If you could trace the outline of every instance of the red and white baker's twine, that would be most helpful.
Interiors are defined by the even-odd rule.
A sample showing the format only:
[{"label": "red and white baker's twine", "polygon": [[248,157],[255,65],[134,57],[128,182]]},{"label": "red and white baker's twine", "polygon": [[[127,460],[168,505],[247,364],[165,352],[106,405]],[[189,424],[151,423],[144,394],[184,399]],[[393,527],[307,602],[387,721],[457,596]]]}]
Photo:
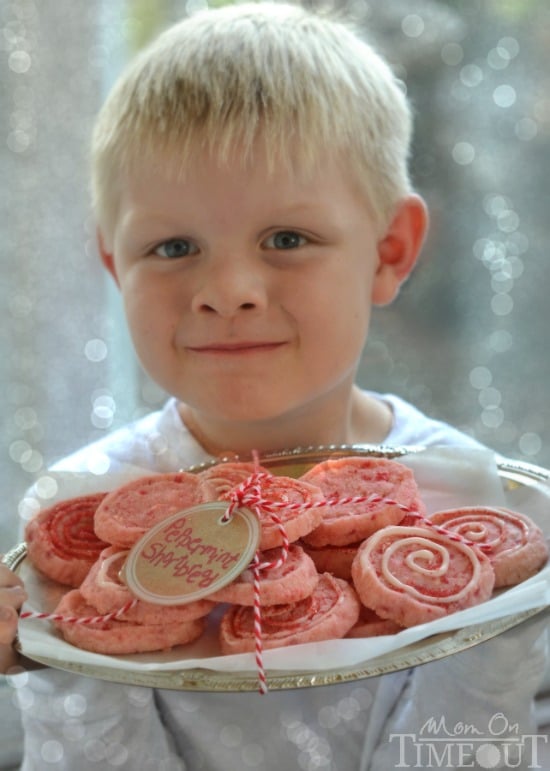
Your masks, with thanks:
[{"label": "red and white baker's twine", "polygon": [[64,623],[68,623],[82,625],[89,625],[106,623],[112,620],[117,620],[135,606],[138,601],[136,597],[126,603],[118,610],[110,613],[97,616],[92,616],[82,617],[51,613],[51,614],[32,611],[27,611],[20,614],[20,619],[25,619],[30,618],[35,619],[46,620],[54,622],[59,621]]},{"label": "red and white baker's twine", "polygon": [[[265,472],[256,472],[239,485],[230,495],[230,505],[222,518],[223,521],[229,521],[235,510],[240,507],[247,507],[254,511],[259,519],[261,515],[260,507],[269,513],[281,535],[282,539],[281,556],[277,560],[261,563],[257,552],[252,563],[253,579],[253,623],[255,643],[255,658],[258,675],[259,691],[262,695],[267,693],[267,681],[263,661],[262,620],[260,590],[260,573],[278,568],[284,564],[288,558],[289,544],[288,537],[282,521],[275,512],[269,510],[269,501],[262,499],[261,482],[272,475]],[[288,508],[284,503],[282,508]]]},{"label": "red and white baker's twine", "polygon": [[[251,565],[254,578],[253,584],[254,602],[253,608],[254,616],[255,660],[257,668],[260,693],[267,694],[267,680],[263,663],[262,622],[260,592],[260,574],[280,567],[287,561],[289,549],[289,540],[282,521],[277,513],[282,510],[296,512],[329,506],[342,506],[366,503],[384,503],[397,508],[418,520],[424,525],[449,538],[450,540],[483,550],[490,550],[491,546],[487,544],[476,544],[458,533],[435,524],[430,519],[411,507],[378,494],[339,497],[331,496],[315,502],[283,502],[271,501],[262,497],[262,481],[273,476],[265,472],[255,472],[231,492],[229,498],[229,507],[221,519],[227,523],[238,508],[249,508],[260,518],[260,511],[267,513],[276,525],[282,537],[281,556],[277,560],[261,563],[257,552]],[[74,624],[87,625],[106,623],[120,618],[137,604],[138,600],[134,598],[116,611],[104,615],[84,617],[75,617],[29,611],[19,614],[22,619],[29,618]]]}]

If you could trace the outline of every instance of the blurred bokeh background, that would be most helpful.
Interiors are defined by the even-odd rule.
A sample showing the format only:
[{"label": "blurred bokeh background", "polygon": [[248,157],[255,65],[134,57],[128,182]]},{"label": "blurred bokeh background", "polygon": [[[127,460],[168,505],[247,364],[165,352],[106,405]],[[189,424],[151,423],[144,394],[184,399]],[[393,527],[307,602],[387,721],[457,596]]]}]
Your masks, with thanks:
[{"label": "blurred bokeh background", "polygon": [[[430,204],[431,234],[417,269],[393,306],[376,312],[360,375],[362,385],[401,394],[428,412],[460,427],[506,455],[550,467],[550,418],[547,403],[550,363],[547,334],[550,323],[548,239],[549,232],[550,114],[550,5],[543,0],[341,0],[335,6],[353,18],[390,60],[409,91],[417,118],[412,164],[414,183]],[[157,31],[183,15],[207,6],[206,0],[89,0],[85,3],[19,0],[0,3],[0,229],[1,282],[0,369],[1,406],[0,477],[4,503],[0,514],[0,544],[14,541],[18,499],[37,476],[56,459],[162,403],[164,395],[143,376],[130,351],[116,291],[95,257],[94,224],[89,212],[87,147],[92,122],[104,95],[126,60]],[[303,0],[310,6],[320,6],[318,0]]]},{"label": "blurred bokeh background", "polygon": [[[548,349],[550,268],[548,255],[550,152],[550,4],[542,0],[343,0],[331,4],[353,18],[389,59],[408,89],[416,113],[416,131],[411,165],[415,183],[430,205],[432,222],[429,239],[417,269],[393,306],[376,312],[360,375],[362,385],[400,394],[433,415],[453,423],[505,455],[550,468],[550,416],[547,403],[550,366]],[[105,93],[128,58],[155,33],[179,17],[207,6],[206,0],[0,0],[0,308],[0,480],[3,502],[0,512],[0,552],[17,541],[18,502],[27,487],[56,459],[164,402],[164,394],[142,374],[130,351],[116,291],[97,261],[89,206],[87,150],[91,124]],[[21,740],[7,708],[2,768],[15,761]],[[302,0],[310,7],[322,5],[316,0]]]}]

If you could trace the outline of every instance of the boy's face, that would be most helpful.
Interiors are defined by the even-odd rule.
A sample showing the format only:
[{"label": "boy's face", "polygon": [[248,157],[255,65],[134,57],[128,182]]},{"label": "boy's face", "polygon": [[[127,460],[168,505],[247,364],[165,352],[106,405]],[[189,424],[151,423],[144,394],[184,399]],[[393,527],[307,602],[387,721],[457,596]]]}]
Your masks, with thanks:
[{"label": "boy's face", "polygon": [[371,303],[391,301],[394,292],[380,276],[379,237],[367,205],[337,161],[329,159],[309,176],[291,175],[282,165],[270,175],[260,152],[246,168],[237,163],[220,166],[213,159],[197,154],[180,180],[165,174],[166,164],[144,166],[124,183],[116,224],[110,241],[102,246],[102,257],[121,289],[130,331],[140,360],[152,378],[166,390],[190,406],[203,420],[249,423],[299,417],[320,406],[326,414],[348,399],[368,328]]}]

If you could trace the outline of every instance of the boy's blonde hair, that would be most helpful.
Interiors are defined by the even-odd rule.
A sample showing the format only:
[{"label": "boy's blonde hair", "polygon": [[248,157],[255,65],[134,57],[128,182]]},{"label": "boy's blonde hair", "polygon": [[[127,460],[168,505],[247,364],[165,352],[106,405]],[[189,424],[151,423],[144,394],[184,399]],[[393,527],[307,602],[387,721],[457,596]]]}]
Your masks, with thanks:
[{"label": "boy's blonde hair", "polygon": [[108,231],[115,221],[119,180],[144,159],[160,160],[167,152],[176,174],[185,170],[186,157],[201,148],[215,154],[222,162],[237,153],[244,161],[251,160],[257,139],[263,140],[271,168],[275,163],[302,164],[306,169],[333,152],[353,172],[381,228],[387,223],[397,202],[410,191],[407,165],[411,126],[409,106],[403,92],[387,64],[344,24],[315,15],[298,6],[273,3],[239,4],[212,11],[200,12],[167,30],[132,62],[116,84],[98,116],[92,144],[92,181],[94,205],[100,226]]}]

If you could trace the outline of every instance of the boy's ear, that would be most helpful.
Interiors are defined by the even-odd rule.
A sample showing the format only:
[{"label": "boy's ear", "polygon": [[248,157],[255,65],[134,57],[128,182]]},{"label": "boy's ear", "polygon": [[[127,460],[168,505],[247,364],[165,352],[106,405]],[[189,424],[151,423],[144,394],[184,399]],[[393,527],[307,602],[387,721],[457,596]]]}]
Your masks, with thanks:
[{"label": "boy's ear", "polygon": [[114,263],[114,256],[111,249],[106,246],[106,241],[101,230],[97,229],[96,233],[98,249],[101,260],[104,266],[111,275],[118,287],[119,283]]},{"label": "boy's ear", "polygon": [[411,194],[400,202],[385,234],[378,243],[378,253],[379,261],[373,284],[372,301],[374,305],[385,305],[391,303],[396,296],[402,283],[412,271],[419,255],[428,229],[428,214],[426,205],[423,199],[417,194]]}]

